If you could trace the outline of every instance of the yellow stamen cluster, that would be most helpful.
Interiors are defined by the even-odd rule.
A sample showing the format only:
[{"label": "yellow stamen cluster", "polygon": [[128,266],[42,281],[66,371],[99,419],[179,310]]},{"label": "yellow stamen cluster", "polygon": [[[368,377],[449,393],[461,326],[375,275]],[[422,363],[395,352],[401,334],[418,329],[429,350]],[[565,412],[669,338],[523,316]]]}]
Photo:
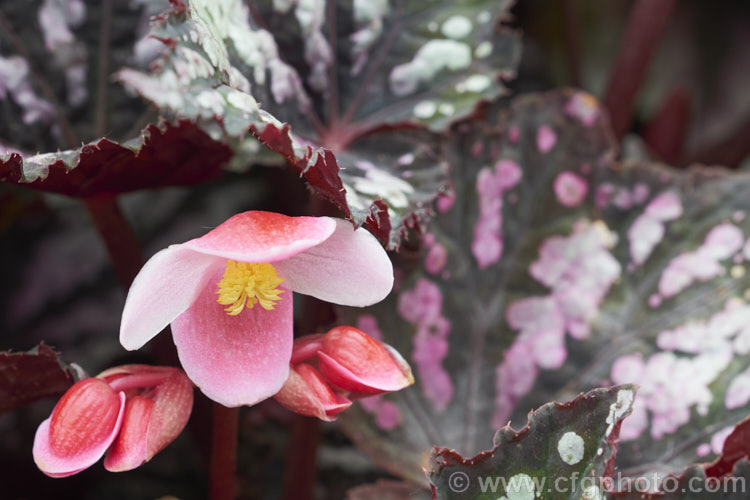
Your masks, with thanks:
[{"label": "yellow stamen cluster", "polygon": [[258,303],[266,310],[274,310],[275,302],[281,300],[280,294],[284,291],[277,288],[284,280],[279,277],[273,265],[269,263],[250,263],[227,260],[226,267],[222,278],[218,284],[218,304],[229,306],[224,310],[230,315],[237,315],[243,311],[246,305],[251,308]]}]

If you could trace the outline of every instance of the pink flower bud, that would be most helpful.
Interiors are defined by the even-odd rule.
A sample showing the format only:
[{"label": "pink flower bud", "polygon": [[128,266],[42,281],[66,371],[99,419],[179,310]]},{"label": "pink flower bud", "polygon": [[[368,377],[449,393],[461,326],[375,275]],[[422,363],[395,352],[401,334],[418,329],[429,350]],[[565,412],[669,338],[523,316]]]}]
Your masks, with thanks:
[{"label": "pink flower bud", "polygon": [[138,365],[128,365],[134,374],[121,377],[110,383],[114,386],[129,384],[140,384],[139,389],[148,389],[148,396],[137,395],[127,400],[123,420],[122,429],[104,461],[105,468],[112,472],[126,471],[137,467],[148,461],[177,437],[186,425],[191,412],[193,400],[192,384],[182,371],[170,368],[166,371],[160,367],[155,370],[151,367],[145,367]]},{"label": "pink flower bud", "polygon": [[307,363],[302,363],[291,368],[289,377],[281,390],[274,397],[277,401],[288,409],[299,414],[316,417],[325,421],[335,420],[337,414],[345,410],[351,405],[351,401],[333,392],[317,370]]},{"label": "pink flower bud", "polygon": [[127,400],[124,413],[122,426],[104,461],[105,468],[111,472],[118,472],[133,469],[145,462],[148,430],[154,403],[148,398],[141,396],[136,396]]},{"label": "pink flower bud", "polygon": [[404,359],[391,347],[372,338],[360,330],[350,326],[342,326],[333,329],[326,334],[309,335],[295,340],[292,353],[290,375],[280,392],[275,397],[282,405],[297,413],[316,417],[327,421],[334,420],[337,414],[347,409],[351,404],[351,400],[402,389],[413,383],[411,369]]},{"label": "pink flower bud", "polygon": [[94,464],[109,450],[104,462],[106,468],[111,471],[123,471],[135,468],[149,460],[179,435],[187,422],[192,408],[192,385],[183,372],[174,368],[139,365],[126,365],[105,371],[96,377],[82,380],[71,387],[57,404],[50,417],[41,424],[36,433],[33,450],[35,462],[42,472],[53,477],[65,477],[76,473]]},{"label": "pink flower bud", "polygon": [[55,407],[50,418],[41,423],[37,431],[33,447],[34,460],[39,468],[46,474],[52,477],[65,477],[76,473],[92,465],[101,458],[114,440],[120,430],[125,402],[125,395],[116,393],[102,380],[90,378],[77,382],[66,392]]},{"label": "pink flower bud", "polygon": [[364,396],[396,391],[411,385],[414,381],[410,366],[395,349],[374,339],[358,329],[350,326],[340,326],[329,331],[324,337],[322,350],[318,352],[320,373],[331,383],[341,389]]},{"label": "pink flower bud", "polygon": [[292,355],[290,363],[293,366],[314,356],[322,349],[323,345],[324,334],[314,334],[310,335],[305,335],[294,340]]}]

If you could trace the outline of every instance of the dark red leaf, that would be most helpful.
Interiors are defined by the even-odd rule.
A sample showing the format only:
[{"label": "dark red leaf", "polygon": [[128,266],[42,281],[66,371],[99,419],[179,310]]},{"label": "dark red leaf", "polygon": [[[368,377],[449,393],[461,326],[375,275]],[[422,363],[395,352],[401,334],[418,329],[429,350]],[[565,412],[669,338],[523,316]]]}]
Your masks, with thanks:
[{"label": "dark red leaf", "polygon": [[750,456],[750,418],[743,421],[736,426],[733,432],[729,435],[724,443],[721,456],[714,462],[706,467],[706,476],[717,478],[731,474],[736,463],[742,459]]},{"label": "dark red leaf", "polygon": [[45,154],[23,159],[19,154],[12,154],[5,160],[0,159],[0,181],[24,185],[38,190],[77,197],[89,197],[99,194],[114,194],[149,188],[195,184],[217,176],[221,167],[232,155],[231,148],[213,140],[197,126],[187,121],[183,121],[176,124],[165,122],[157,126],[153,124],[144,129],[139,138],[127,143],[120,144],[105,138],[82,146],[79,150]]},{"label": "dark red leaf", "polygon": [[39,399],[63,394],[75,381],[72,370],[61,361],[58,354],[50,347],[42,343],[28,352],[14,353],[4,351],[0,353],[0,413],[25,406]]},{"label": "dark red leaf", "polygon": [[649,121],[643,133],[644,139],[650,148],[662,161],[672,164],[679,164],[682,158],[683,148],[690,124],[690,101],[691,97],[687,89],[681,86],[672,91],[662,106]]},{"label": "dark red leaf", "polygon": [[370,212],[363,225],[366,228],[385,246],[387,246],[389,241],[389,236],[391,232],[391,224],[388,215],[388,206],[381,200],[375,200],[370,208]]}]

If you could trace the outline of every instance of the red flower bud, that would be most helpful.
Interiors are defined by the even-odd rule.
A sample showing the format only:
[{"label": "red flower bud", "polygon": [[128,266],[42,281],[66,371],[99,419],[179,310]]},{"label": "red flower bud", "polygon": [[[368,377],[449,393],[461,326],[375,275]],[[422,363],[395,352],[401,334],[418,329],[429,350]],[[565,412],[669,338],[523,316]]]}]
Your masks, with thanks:
[{"label": "red flower bud", "polygon": [[179,434],[188,420],[192,406],[192,385],[182,371],[174,368],[127,365],[105,371],[95,378],[84,379],[73,385],[60,400],[49,418],[40,425],[36,433],[33,451],[35,461],[42,472],[53,477],[65,477],[76,473],[92,465],[110,449],[104,463],[109,471],[130,470],[149,460]]},{"label": "red flower bud", "polygon": [[291,361],[290,376],[275,398],[281,404],[294,412],[330,421],[351,405],[351,400],[377,394],[399,390],[413,383],[410,367],[396,351],[355,328],[348,326],[333,328],[326,334],[309,335],[295,340]]},{"label": "red flower bud", "polygon": [[335,420],[337,414],[345,410],[351,405],[351,401],[333,392],[315,368],[307,363],[301,363],[295,367],[291,367],[289,377],[279,393],[274,396],[278,402],[295,413],[316,417],[322,420],[329,421]]},{"label": "red flower bud", "polygon": [[414,381],[411,369],[408,364],[395,349],[374,339],[360,330],[350,326],[342,326],[333,329],[325,335],[322,350],[318,352],[320,372],[329,382],[344,390],[364,396],[396,391],[412,385]]}]

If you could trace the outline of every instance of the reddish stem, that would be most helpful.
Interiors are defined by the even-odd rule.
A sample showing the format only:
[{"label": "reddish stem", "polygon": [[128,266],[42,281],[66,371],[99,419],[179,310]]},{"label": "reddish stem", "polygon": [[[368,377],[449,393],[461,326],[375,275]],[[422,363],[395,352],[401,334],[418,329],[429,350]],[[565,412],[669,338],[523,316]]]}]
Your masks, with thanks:
[{"label": "reddish stem", "polygon": [[83,202],[104,242],[110,256],[120,283],[127,290],[143,264],[143,257],[140,246],[132,227],[120,209],[114,195],[100,195],[84,199]]},{"label": "reddish stem", "polygon": [[649,121],[643,131],[643,138],[651,150],[663,161],[671,165],[678,165],[682,158],[684,144],[688,132],[690,117],[690,95],[686,87],[678,87],[671,92],[662,106]]},{"label": "reddish stem", "polygon": [[[119,281],[123,288],[127,291],[140,270],[144,261],[142,251],[133,228],[121,210],[114,195],[98,195],[82,200],[98,231],[104,242]],[[151,342],[151,349],[156,360],[160,365],[171,366],[179,366],[175,349],[170,335],[162,334]]]},{"label": "reddish stem", "polygon": [[614,132],[617,138],[621,139],[629,129],[633,116],[635,98],[644,78],[650,61],[655,52],[677,0],[637,0],[630,14],[620,46],[616,61],[611,73],[604,99],[605,106],[609,111]]},{"label": "reddish stem", "polygon": [[[285,485],[282,500],[312,500],[317,476],[316,460],[318,447],[320,440],[320,423],[317,419],[296,414],[292,429],[292,434],[289,442],[285,470]],[[317,332],[318,328],[323,325],[330,325],[334,319],[334,313],[332,305],[307,295],[304,299],[302,320],[301,325],[297,332],[305,335]],[[310,212],[319,215],[326,214],[331,207],[315,197],[311,202],[311,208]]]},{"label": "reddish stem", "polygon": [[320,423],[317,419],[296,414],[290,438],[290,443],[285,472],[283,500],[312,500],[317,477],[316,462],[316,454],[320,439]]},{"label": "reddish stem", "polygon": [[214,401],[213,406],[212,437],[210,471],[210,500],[231,500],[235,498],[236,471],[236,463],[238,439],[239,415],[239,408],[228,408]]}]

